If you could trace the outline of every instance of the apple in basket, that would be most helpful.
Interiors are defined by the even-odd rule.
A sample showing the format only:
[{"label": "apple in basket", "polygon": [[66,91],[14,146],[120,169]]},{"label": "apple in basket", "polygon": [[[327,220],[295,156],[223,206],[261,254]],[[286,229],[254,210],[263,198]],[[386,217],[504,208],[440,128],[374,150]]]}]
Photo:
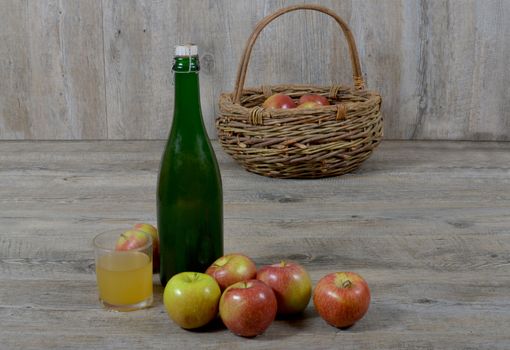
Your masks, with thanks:
[{"label": "apple in basket", "polygon": [[308,102],[314,102],[320,105],[327,106],[325,105],[330,105],[330,104],[327,98],[323,96],[315,94],[307,94],[302,96],[301,96],[299,100],[299,105],[301,105]]},{"label": "apple in basket", "polygon": [[284,94],[274,94],[266,99],[263,104],[262,107],[265,109],[289,109],[296,108],[296,105],[294,101],[288,96]]},{"label": "apple in basket", "polygon": [[321,104],[314,101],[308,101],[303,103],[299,105],[298,105],[297,109],[312,109],[322,107],[322,105]]}]

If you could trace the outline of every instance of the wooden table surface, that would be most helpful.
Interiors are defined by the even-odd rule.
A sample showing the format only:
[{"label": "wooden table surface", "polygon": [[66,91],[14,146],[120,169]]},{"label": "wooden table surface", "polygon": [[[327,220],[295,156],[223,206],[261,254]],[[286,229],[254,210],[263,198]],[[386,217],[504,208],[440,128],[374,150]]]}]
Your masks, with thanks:
[{"label": "wooden table surface", "polygon": [[91,238],[99,232],[128,226],[136,222],[155,222],[155,190],[159,161],[164,143],[159,141],[79,142],[13,142],[0,142],[0,349],[194,349],[198,348],[269,349],[305,348],[346,349],[510,349],[510,143],[432,142],[385,142],[356,174],[321,180],[276,180],[244,172],[215,144],[223,176],[225,211],[225,252],[245,252],[260,265],[275,262],[283,258],[297,260],[309,270],[314,284],[327,273],[339,270],[354,270],[366,278],[372,290],[372,303],[365,318],[348,330],[339,330],[325,324],[310,305],[301,318],[275,321],[264,335],[251,339],[244,339],[231,334],[218,322],[205,330],[193,332],[182,330],[170,321],[162,304],[162,288],[156,282],[154,307],[131,313],[106,312],[98,305]]}]

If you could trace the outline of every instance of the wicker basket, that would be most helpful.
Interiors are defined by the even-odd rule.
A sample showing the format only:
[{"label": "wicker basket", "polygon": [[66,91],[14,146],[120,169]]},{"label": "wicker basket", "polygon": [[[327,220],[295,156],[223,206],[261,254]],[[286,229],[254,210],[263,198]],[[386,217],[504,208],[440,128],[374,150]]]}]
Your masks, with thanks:
[{"label": "wicker basket", "polygon": [[[326,8],[314,5],[299,5],[284,8],[265,18],[258,24],[248,40],[238,71],[234,93],[222,94],[219,102],[220,114],[216,122],[219,140],[226,152],[230,155],[249,171],[262,175],[281,178],[317,178],[341,175],[355,170],[366,160],[381,141],[382,135],[381,97],[378,93],[365,90],[361,71],[359,58],[353,35],[347,25],[337,14]],[[259,34],[265,26],[281,15],[295,10],[312,10],[324,13],[332,17],[340,26],[348,42],[353,69],[354,88],[339,86],[281,85],[265,86],[258,88],[243,88],[252,48]],[[267,110],[260,107],[266,98],[275,93],[283,93],[295,98],[308,93],[318,94],[327,97],[331,105],[312,109],[277,109]]]}]

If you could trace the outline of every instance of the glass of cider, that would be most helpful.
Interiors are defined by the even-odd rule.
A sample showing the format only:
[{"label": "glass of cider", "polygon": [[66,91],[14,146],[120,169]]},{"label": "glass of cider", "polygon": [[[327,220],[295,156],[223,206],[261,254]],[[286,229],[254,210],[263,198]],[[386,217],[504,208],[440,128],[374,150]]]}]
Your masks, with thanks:
[{"label": "glass of cider", "polygon": [[[131,311],[149,307],[153,300],[153,286],[152,239],[150,235],[141,231],[133,231],[114,230],[98,234],[93,240],[95,256],[97,283],[100,303],[107,309],[117,311]],[[119,245],[119,240],[124,234],[124,245]]]}]

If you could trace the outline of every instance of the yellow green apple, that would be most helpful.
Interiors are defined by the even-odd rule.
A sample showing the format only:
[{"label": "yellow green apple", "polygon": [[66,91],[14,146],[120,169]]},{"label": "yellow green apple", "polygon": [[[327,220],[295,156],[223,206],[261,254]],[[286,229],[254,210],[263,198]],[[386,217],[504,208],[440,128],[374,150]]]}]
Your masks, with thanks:
[{"label": "yellow green apple", "polygon": [[173,276],[166,285],[164,291],[163,299],[166,310],[170,318],[181,327],[185,329],[192,329],[204,326],[216,317],[218,312],[218,305],[221,295],[220,289],[216,281],[210,276],[204,273],[192,272],[183,272]]}]

